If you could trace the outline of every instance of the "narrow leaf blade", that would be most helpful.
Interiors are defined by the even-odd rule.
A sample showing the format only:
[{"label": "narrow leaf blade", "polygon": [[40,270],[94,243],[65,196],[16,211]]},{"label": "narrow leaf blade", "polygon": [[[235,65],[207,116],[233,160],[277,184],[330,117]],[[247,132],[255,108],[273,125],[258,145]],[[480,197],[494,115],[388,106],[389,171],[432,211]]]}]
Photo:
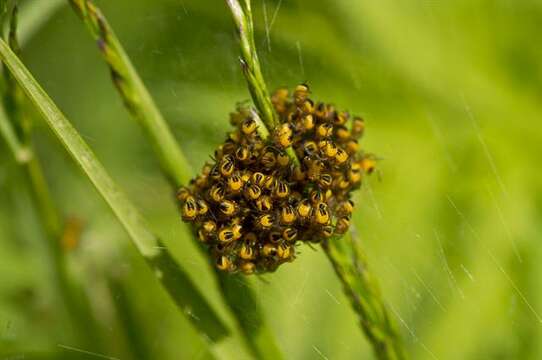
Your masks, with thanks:
[{"label": "narrow leaf blade", "polygon": [[226,327],[182,268],[176,263],[157,237],[150,231],[142,216],[111,178],[88,146],[75,129],[4,41],[0,39],[0,57],[31,101],[43,116],[49,126],[75,161],[81,168],[110,207],[129,235],[140,254],[145,258],[174,301],[202,335],[216,342],[229,334]]}]

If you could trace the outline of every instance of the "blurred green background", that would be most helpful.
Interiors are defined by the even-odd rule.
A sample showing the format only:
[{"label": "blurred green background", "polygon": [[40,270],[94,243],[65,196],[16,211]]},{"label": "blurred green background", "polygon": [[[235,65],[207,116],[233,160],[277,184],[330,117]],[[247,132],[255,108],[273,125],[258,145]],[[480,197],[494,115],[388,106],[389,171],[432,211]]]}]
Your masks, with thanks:
[{"label": "blurred green background", "polygon": [[[378,171],[358,194],[355,220],[371,269],[377,276],[413,359],[542,359],[542,290],[539,279],[542,272],[542,175],[539,158],[542,154],[542,49],[539,36],[542,31],[542,2],[531,0],[391,0],[369,1],[335,0],[253,0],[262,68],[271,88],[308,81],[315,97],[366,117],[367,131],[362,146],[382,157]],[[110,211],[44,124],[38,120],[35,131],[38,151],[54,196],[63,213],[83,220],[85,228],[78,246],[69,252],[69,272],[82,283],[98,325],[90,348],[77,342],[72,324],[54,289],[45,241],[21,171],[0,141],[0,358],[98,358],[77,352],[74,348],[121,359],[205,359],[205,345],[158,284]],[[198,169],[222,140],[235,102],[249,98],[238,64],[238,48],[229,11],[222,0],[97,0],[194,165]],[[189,240],[181,236],[181,222],[149,145],[137,124],[127,113],[109,79],[109,73],[84,26],[68,6],[62,6],[52,15],[37,13],[45,22],[23,48],[24,62],[95,151],[98,157],[138,206],[233,329],[233,321],[224,308],[207,265]],[[304,246],[297,260],[273,274],[251,278],[279,344],[287,359],[371,359],[371,350],[323,252]],[[238,349],[236,335],[223,358],[240,359],[249,357]],[[49,0],[37,0],[37,9]]]}]

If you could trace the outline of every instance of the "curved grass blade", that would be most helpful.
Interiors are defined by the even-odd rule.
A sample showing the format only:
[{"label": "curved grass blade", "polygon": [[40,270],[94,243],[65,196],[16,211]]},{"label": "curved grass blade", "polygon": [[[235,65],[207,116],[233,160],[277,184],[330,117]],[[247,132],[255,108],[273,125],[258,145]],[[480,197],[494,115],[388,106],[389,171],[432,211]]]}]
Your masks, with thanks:
[{"label": "curved grass blade", "polygon": [[49,126],[75,161],[81,168],[110,207],[127,232],[138,251],[145,259],[177,305],[185,314],[199,332],[213,341],[217,341],[228,335],[228,330],[221,320],[182,268],[175,261],[160,241],[150,230],[140,213],[119,188],[106,171],[91,150],[78,133],[3,40],[0,40],[0,57],[26,94],[42,115]]},{"label": "curved grass blade", "polygon": [[[122,47],[113,30],[100,10],[91,1],[81,0],[69,0],[73,7],[78,14],[84,21],[97,42],[104,58],[110,69],[113,80],[128,109],[144,126],[144,133],[154,145],[155,152],[162,158],[169,160],[161,163],[163,171],[176,188],[189,182],[192,172],[189,164],[185,161],[177,144],[174,146],[160,140],[167,134],[166,138],[176,142],[168,127]],[[236,277],[225,276],[213,267],[225,302],[234,315],[248,346],[257,358],[281,359],[280,353],[270,330],[265,322],[255,295],[250,285],[244,277]],[[187,234],[187,238],[194,238],[192,234]],[[138,99],[146,99],[146,101],[138,101]],[[262,124],[261,130],[266,130]],[[267,138],[267,133],[262,135]],[[164,125],[155,124],[157,122]]]}]

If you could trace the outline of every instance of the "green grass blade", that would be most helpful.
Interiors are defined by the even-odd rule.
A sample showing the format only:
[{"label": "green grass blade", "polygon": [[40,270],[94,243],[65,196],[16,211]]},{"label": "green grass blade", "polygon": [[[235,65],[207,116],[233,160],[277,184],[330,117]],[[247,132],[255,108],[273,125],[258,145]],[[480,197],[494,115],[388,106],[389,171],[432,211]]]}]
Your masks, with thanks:
[{"label": "green grass blade", "polygon": [[332,238],[322,244],[326,254],[343,286],[343,290],[349,299],[352,307],[358,316],[360,325],[372,346],[377,359],[386,360],[406,359],[407,357],[395,323],[385,304],[376,280],[368,269],[367,262],[359,246],[355,232],[351,230],[341,238]]},{"label": "green grass blade", "polygon": [[184,271],[174,260],[158,239],[149,229],[140,213],[113,181],[91,150],[78,133],[7,45],[4,41],[0,41],[0,57],[26,94],[43,116],[45,120],[66,149],[88,177],[110,207],[129,235],[138,251],[147,261],[174,301],[193,324],[200,333],[213,341],[217,341],[228,334],[227,328]]},{"label": "green grass blade", "polygon": [[109,67],[112,79],[128,109],[143,127],[150,140],[154,150],[158,156],[162,167],[172,183],[177,187],[189,182],[192,175],[189,164],[181,150],[170,129],[125,52],[114,32],[101,12],[92,2],[84,0],[68,0],[77,13],[84,21],[95,39],[103,56]]}]

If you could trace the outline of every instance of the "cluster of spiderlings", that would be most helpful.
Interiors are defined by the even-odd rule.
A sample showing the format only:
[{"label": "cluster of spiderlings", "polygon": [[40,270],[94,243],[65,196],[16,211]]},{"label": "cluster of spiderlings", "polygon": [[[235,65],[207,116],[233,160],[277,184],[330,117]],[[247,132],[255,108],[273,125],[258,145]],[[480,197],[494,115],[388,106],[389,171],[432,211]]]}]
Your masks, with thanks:
[{"label": "cluster of spiderlings", "polygon": [[[333,105],[314,102],[308,98],[309,90],[305,84],[297,86],[291,98],[287,89],[279,89],[272,95],[272,102],[281,122],[268,138],[263,139],[253,116],[249,109],[239,106],[236,112],[231,114],[230,121],[235,128],[215,152],[213,162],[205,164],[200,175],[193,179],[188,187],[180,189],[178,194],[183,220],[192,223],[200,241],[207,245],[217,267],[221,270],[231,272],[240,271],[247,274],[275,271],[281,264],[295,260],[297,242],[308,242],[317,243],[336,234],[342,234],[347,231],[354,205],[350,198],[351,191],[359,187],[364,173],[371,173],[375,164],[374,158],[359,151],[358,140],[364,132],[364,121],[358,117],[351,118],[347,112],[336,110]],[[291,145],[300,163],[296,165],[285,151]]]}]

